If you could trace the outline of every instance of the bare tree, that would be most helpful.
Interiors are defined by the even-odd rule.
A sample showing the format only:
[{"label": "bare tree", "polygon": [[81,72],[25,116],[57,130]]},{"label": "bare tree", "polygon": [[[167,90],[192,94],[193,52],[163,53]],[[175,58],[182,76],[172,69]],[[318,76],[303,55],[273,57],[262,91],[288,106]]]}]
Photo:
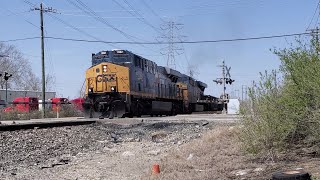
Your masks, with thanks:
[{"label": "bare tree", "polygon": [[56,79],[54,78],[56,77],[50,74],[47,74],[45,78],[45,87],[46,91],[52,91],[54,89],[55,81]]},{"label": "bare tree", "polygon": [[18,89],[25,90],[40,91],[41,89],[41,83],[40,78],[39,78],[33,73],[31,72],[33,71],[28,71],[30,72],[26,72],[26,74],[22,79],[20,84],[21,85],[17,87]]},{"label": "bare tree", "polygon": [[85,88],[85,80],[86,82],[85,78],[84,81],[82,85],[81,86],[81,87],[78,92],[79,97],[83,98],[84,96],[85,98],[85,92],[86,88],[85,90],[86,86]]},{"label": "bare tree", "polygon": [[[8,88],[11,89],[13,88],[21,90],[30,90],[37,91],[41,90],[41,79],[36,76],[32,70],[30,63],[16,47],[12,45],[7,45],[3,43],[0,43],[0,57],[0,73],[7,72],[10,74],[12,74],[12,78],[8,81]],[[50,75],[47,75],[46,82],[47,87],[46,90],[51,90],[53,86],[54,81],[54,77]],[[0,79],[0,88],[3,89],[5,88],[5,82],[1,77]]]}]

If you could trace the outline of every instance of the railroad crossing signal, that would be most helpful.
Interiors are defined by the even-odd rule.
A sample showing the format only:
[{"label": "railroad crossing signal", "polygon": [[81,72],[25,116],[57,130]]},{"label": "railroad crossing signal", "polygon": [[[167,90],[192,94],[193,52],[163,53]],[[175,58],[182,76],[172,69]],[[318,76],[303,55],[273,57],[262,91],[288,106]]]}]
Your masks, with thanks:
[{"label": "railroad crossing signal", "polygon": [[8,81],[11,76],[12,78],[12,74],[10,74],[6,72],[5,71],[4,80],[7,81]]},{"label": "railroad crossing signal", "polygon": [[[5,82],[6,89],[5,93],[6,91],[6,103],[8,103],[7,87],[8,86],[7,81],[8,81],[11,76],[12,78],[12,74],[10,74],[6,72],[5,71],[3,78],[4,79],[6,83]],[[4,74],[0,74],[0,78],[2,75]]]},{"label": "railroad crossing signal", "polygon": [[223,99],[224,104],[224,108],[223,112],[227,112],[226,105],[227,101],[229,98],[228,94],[226,94],[226,84],[230,84],[230,85],[236,80],[231,79],[231,77],[230,73],[231,67],[229,67],[225,65],[225,61],[223,61],[221,66],[220,64],[219,67],[222,67],[222,78],[216,78],[216,80],[212,80],[218,84],[223,84],[223,94],[221,96],[222,101]]},{"label": "railroad crossing signal", "polygon": [[216,80],[212,80],[218,84],[222,84],[223,82],[222,78],[217,78]]},{"label": "railroad crossing signal", "polygon": [[224,66],[226,67],[226,76],[230,78],[231,77],[230,73],[231,67]]},{"label": "railroad crossing signal", "polygon": [[234,80],[230,78],[226,78],[226,84],[230,84],[230,85],[236,80]]}]

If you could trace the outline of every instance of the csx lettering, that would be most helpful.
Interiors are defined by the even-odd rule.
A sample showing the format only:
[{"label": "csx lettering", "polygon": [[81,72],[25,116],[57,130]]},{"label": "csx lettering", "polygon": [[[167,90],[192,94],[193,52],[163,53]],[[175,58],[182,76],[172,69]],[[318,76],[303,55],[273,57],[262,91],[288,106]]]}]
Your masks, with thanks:
[{"label": "csx lettering", "polygon": [[97,82],[110,82],[115,80],[115,79],[114,75],[109,74],[106,74],[102,75],[98,75],[96,79],[97,79]]}]

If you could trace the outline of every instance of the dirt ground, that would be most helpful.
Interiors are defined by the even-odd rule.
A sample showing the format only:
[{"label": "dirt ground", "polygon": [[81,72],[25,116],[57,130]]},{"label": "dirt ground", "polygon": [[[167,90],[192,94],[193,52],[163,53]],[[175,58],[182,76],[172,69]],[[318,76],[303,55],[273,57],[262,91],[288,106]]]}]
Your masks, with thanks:
[{"label": "dirt ground", "polygon": [[[148,122],[138,121],[130,124],[100,123],[89,125],[13,131],[0,132],[1,143],[0,148],[1,155],[0,168],[0,179],[113,179],[222,179],[270,179],[273,172],[286,169],[303,168],[315,177],[320,177],[320,159],[307,157],[297,156],[290,161],[268,162],[260,162],[242,154],[237,141],[237,125],[232,122],[223,123],[202,121]],[[161,173],[157,175],[152,174],[152,164],[159,164]]]},{"label": "dirt ground", "polygon": [[224,125],[217,126],[212,130],[205,133],[201,138],[181,146],[177,149],[171,151],[168,156],[164,157],[161,161],[163,168],[161,175],[158,176],[160,177],[150,176],[146,179],[220,179],[272,179],[272,174],[279,171],[302,169],[311,174],[313,179],[317,179],[320,178],[320,158],[305,156],[298,156],[296,152],[292,152],[284,156],[276,162],[267,160],[263,161],[243,154],[240,149],[240,145],[237,140],[238,130],[239,130],[237,126],[229,125],[224,124]]}]

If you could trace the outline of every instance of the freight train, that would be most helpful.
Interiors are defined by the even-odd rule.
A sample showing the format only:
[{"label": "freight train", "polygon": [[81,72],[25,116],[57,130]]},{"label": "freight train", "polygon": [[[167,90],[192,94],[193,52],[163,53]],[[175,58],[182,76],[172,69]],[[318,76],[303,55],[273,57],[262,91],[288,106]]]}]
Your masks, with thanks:
[{"label": "freight train", "polygon": [[157,116],[166,115],[175,115],[179,113],[190,113],[196,111],[221,111],[223,107],[223,103],[218,98],[208,95],[204,95],[204,91],[207,85],[201,81],[197,81],[193,78],[168,67],[158,66],[155,62],[142,57],[127,50],[113,50],[109,51],[103,51],[96,53],[92,53],[92,66],[86,70],[86,96],[83,105],[86,118],[102,118],[125,117],[129,117],[145,115]]}]

